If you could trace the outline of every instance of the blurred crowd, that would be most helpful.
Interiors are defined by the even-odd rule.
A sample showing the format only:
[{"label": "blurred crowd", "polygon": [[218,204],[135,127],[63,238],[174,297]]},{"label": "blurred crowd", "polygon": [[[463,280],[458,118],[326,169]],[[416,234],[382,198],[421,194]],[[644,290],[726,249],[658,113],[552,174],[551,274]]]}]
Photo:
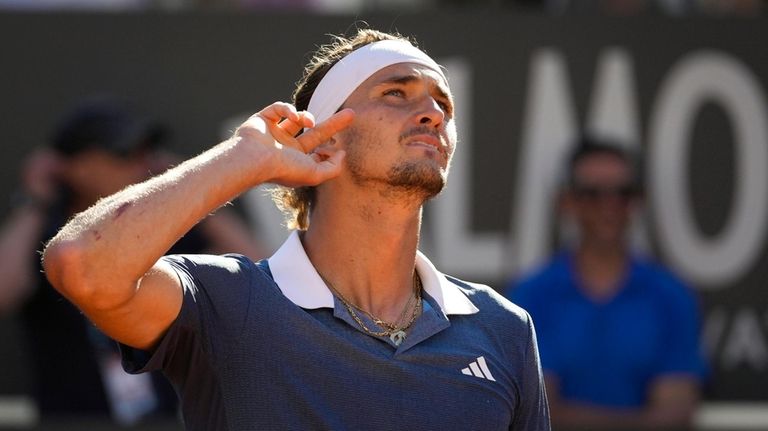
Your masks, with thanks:
[{"label": "blurred crowd", "polygon": [[[165,148],[169,132],[163,123],[146,115],[130,101],[110,95],[95,95],[83,99],[64,115],[51,133],[50,142],[34,150],[23,163],[19,187],[12,198],[10,211],[0,224],[0,318],[16,318],[20,324],[21,345],[28,353],[32,396],[43,425],[73,418],[110,419],[119,424],[130,425],[146,420],[174,418],[176,413],[176,396],[169,384],[158,374],[132,376],[122,371],[117,345],[89,323],[81,312],[52,288],[41,269],[39,250],[70,217],[94,204],[97,200],[163,171],[182,159]],[[223,253],[238,251],[256,260],[265,256],[248,224],[231,208],[225,207],[203,221],[179,240],[168,253]]]},{"label": "blurred crowd", "polygon": [[53,10],[96,11],[114,11],[161,10],[165,11],[210,9],[221,10],[264,10],[293,12],[300,11],[315,13],[405,12],[428,11],[436,8],[463,9],[473,8],[477,9],[494,8],[543,12],[557,15],[596,14],[624,16],[648,14],[676,16],[687,15],[703,15],[750,16],[761,15],[766,8],[766,0],[0,0],[0,10],[48,11]]}]

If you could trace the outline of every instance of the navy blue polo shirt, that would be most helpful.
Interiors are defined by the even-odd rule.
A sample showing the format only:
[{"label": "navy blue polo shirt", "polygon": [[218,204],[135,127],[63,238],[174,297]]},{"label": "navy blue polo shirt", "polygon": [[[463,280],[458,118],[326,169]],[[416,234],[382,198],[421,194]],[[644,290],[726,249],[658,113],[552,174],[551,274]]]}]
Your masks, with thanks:
[{"label": "navy blue polo shirt", "polygon": [[123,347],[124,366],[129,373],[161,369],[178,391],[187,430],[505,430],[549,430],[548,410],[533,325],[528,314],[486,286],[463,282],[442,274],[419,252],[416,266],[424,287],[424,309],[399,347],[388,340],[366,334],[327,288],[309,260],[295,231],[273,257],[257,264],[242,256],[177,255],[163,258],[178,272],[185,298],[179,315],[153,353]]}]

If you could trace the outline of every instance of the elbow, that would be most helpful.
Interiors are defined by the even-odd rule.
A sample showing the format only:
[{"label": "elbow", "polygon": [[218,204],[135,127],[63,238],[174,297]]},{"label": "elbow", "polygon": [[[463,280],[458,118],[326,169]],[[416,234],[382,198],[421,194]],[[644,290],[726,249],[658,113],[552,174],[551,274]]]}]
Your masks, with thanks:
[{"label": "elbow", "polygon": [[63,295],[73,301],[79,298],[86,297],[88,293],[87,285],[84,281],[83,271],[84,253],[81,247],[74,241],[65,240],[55,237],[46,246],[42,254],[42,265],[44,273],[51,285]]},{"label": "elbow", "polygon": [[56,290],[82,310],[99,311],[109,311],[117,308],[131,299],[135,293],[136,281],[122,281],[111,271],[103,269],[104,265],[91,261],[88,247],[75,240],[61,239],[55,236],[45,248],[42,255],[42,265],[44,273],[50,283]]}]

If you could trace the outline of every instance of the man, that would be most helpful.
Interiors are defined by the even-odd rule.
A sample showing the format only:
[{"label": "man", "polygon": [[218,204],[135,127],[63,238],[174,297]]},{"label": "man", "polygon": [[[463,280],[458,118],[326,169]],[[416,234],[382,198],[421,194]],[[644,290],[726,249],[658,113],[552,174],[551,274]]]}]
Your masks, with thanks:
[{"label": "man", "polygon": [[561,207],[577,226],[579,237],[574,249],[561,252],[542,268],[512,286],[507,294],[514,302],[529,311],[537,324],[542,360],[554,425],[572,429],[660,429],[689,427],[699,393],[704,366],[699,345],[699,323],[696,303],[691,291],[667,270],[633,253],[628,244],[627,233],[631,216],[639,203],[640,190],[636,164],[629,153],[612,144],[586,139],[576,146],[569,160],[567,182],[561,198]]},{"label": "man", "polygon": [[[187,429],[364,429],[549,430],[548,413],[533,327],[528,315],[488,288],[444,276],[417,250],[423,202],[442,189],[456,141],[452,96],[442,70],[431,58],[400,37],[363,29],[352,39],[341,38],[317,52],[295,94],[295,106],[277,102],[248,119],[228,140],[159,177],[112,196],[72,220],[46,248],[44,259],[47,276],[103,330],[125,345],[124,360],[130,370],[162,369],[179,391]],[[295,211],[299,228],[271,258],[256,264],[240,256],[177,256],[161,258],[171,242],[212,210],[250,188],[265,181],[298,188],[295,193],[285,193],[283,203]]]},{"label": "man", "polygon": [[[93,328],[76,308],[50,287],[40,268],[39,248],[54,235],[70,217],[94,204],[98,200],[146,178],[149,171],[159,171],[167,168],[158,150],[165,141],[164,127],[140,112],[128,102],[110,95],[86,98],[64,116],[52,135],[50,146],[36,150],[23,167],[21,193],[0,229],[0,311],[18,311],[29,352],[33,396],[43,422],[79,419],[112,419],[123,424],[134,423],[147,416],[165,415],[170,418],[176,418],[176,396],[161,376],[131,376],[121,369],[119,354],[114,344]],[[260,254],[244,223],[224,209],[197,226],[173,246],[173,252],[179,253],[236,251],[256,257]]]}]

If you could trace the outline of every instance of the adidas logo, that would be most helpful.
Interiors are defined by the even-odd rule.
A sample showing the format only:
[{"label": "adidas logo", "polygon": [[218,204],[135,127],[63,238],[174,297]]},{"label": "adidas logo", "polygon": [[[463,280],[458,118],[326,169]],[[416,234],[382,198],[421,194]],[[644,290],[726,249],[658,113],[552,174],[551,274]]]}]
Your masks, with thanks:
[{"label": "adidas logo", "polygon": [[487,379],[491,381],[496,381],[492,375],[483,356],[479,356],[476,360],[471,362],[468,367],[464,368],[461,370],[463,374],[473,376],[484,379]]}]

